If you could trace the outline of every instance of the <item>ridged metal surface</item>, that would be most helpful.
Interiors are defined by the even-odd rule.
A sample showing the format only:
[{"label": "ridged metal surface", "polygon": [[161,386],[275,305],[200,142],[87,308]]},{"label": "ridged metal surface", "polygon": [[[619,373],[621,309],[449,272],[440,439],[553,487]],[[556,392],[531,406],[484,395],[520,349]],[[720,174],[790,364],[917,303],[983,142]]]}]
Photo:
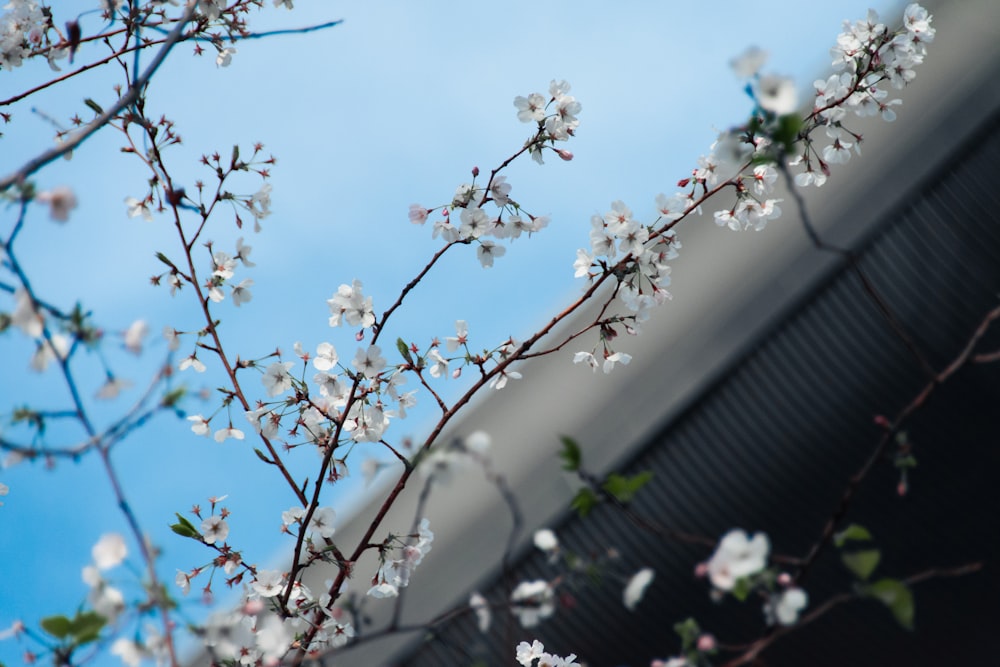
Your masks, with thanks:
[{"label": "ridged metal surface", "polygon": [[[880,438],[874,415],[892,415],[909,402],[925,383],[918,364],[886,325],[852,272],[843,268],[771,331],[745,357],[651,443],[629,469],[654,471],[655,482],[641,492],[633,510],[675,529],[715,538],[734,527],[767,531],[776,552],[801,556],[815,540],[847,482]],[[910,493],[902,499],[895,493],[897,477],[890,463],[880,464],[855,497],[848,519],[870,527],[884,556],[879,573],[902,577],[930,568],[986,561],[984,572],[963,578],[932,581],[916,586],[917,633],[902,632],[884,607],[872,601],[853,601],[776,643],[760,665],[900,665],[997,664],[992,637],[1000,623],[1000,579],[995,571],[1000,551],[1000,484],[1000,374],[995,366],[970,368],[942,387],[907,428],[920,465],[912,472]],[[1000,122],[995,118],[933,178],[914,189],[908,206],[886,220],[862,250],[863,268],[935,369],[953,359],[980,320],[1000,300]],[[753,639],[765,629],[759,603],[710,602],[707,584],[692,577],[692,565],[710,556],[710,548],[667,541],[635,528],[616,510],[602,506],[583,522],[570,517],[556,529],[565,548],[578,553],[597,553],[612,545],[622,553],[621,572],[654,566],[657,577],[635,614],[623,609],[620,580],[563,589],[563,605],[553,618],[530,630],[515,629],[514,639],[539,638],[550,651],[583,655],[590,666],[648,665],[650,658],[671,656],[680,648],[671,626],[689,615],[730,644]],[[483,636],[466,616],[443,628],[406,661],[409,666],[512,664],[510,639],[501,628]],[[849,588],[851,580],[833,552],[826,552],[804,582],[813,606]],[[553,571],[542,554],[532,552],[517,564],[514,580],[552,577]],[[492,601],[504,598],[499,582],[487,594]],[[1000,335],[988,338],[997,349]]]}]

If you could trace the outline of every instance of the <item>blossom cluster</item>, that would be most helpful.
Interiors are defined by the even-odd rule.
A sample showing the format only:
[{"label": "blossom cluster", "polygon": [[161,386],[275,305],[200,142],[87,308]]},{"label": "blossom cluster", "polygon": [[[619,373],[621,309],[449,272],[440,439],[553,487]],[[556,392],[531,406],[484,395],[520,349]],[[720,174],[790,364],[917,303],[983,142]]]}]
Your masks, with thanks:
[{"label": "blossom cluster", "polygon": [[[493,267],[494,259],[506,255],[506,248],[498,244],[497,240],[511,240],[540,231],[548,225],[549,217],[528,214],[510,195],[512,185],[506,181],[506,176],[493,172],[485,186],[477,185],[475,180],[479,175],[479,168],[473,168],[473,183],[465,183],[458,186],[450,203],[441,207],[442,217],[434,222],[432,237],[440,237],[447,243],[478,243],[477,257],[484,268]],[[553,150],[562,160],[571,160],[573,156],[568,150],[555,147],[556,143],[568,141],[579,126],[580,103],[569,94],[570,86],[569,82],[553,80],[550,84],[548,97],[536,92],[528,96],[517,96],[514,101],[521,122],[537,124],[536,132],[526,143],[524,148],[537,163],[542,164],[544,149]],[[415,224],[424,224],[434,209],[428,209],[418,204],[412,204],[409,211],[409,220]],[[482,208],[491,200],[499,210],[495,217]],[[450,214],[460,209],[459,221],[454,223]]]},{"label": "blossom cluster", "polygon": [[794,178],[798,185],[823,185],[829,175],[829,164],[843,164],[849,161],[852,151],[860,153],[861,136],[850,132],[842,123],[849,113],[862,117],[879,115],[884,121],[891,122],[897,117],[893,107],[902,103],[900,99],[889,99],[889,92],[881,85],[886,82],[894,89],[902,89],[914,79],[916,66],[924,61],[927,44],[933,41],[936,31],[931,25],[932,15],[915,2],[904,9],[902,28],[890,32],[874,10],[870,10],[864,20],[845,22],[844,28],[831,52],[836,72],[826,79],[815,81],[814,114],[831,142],[819,151],[813,146],[810,138],[804,142],[804,151],[789,164],[804,164],[805,170]]},{"label": "blossom cluster", "polygon": [[[419,524],[415,543],[398,547],[401,553],[399,558],[391,559],[385,557],[385,550],[380,551],[381,563],[379,570],[372,580],[372,585],[366,594],[374,598],[390,598],[399,596],[399,589],[408,585],[412,573],[431,549],[434,536],[429,527],[429,522],[428,518],[422,518]],[[390,537],[386,542],[390,542],[394,539]]]},{"label": "blossom cluster", "polygon": [[[0,16],[0,69],[10,70],[21,66],[24,60],[30,57],[36,49],[49,46],[49,30],[51,23],[36,0],[12,0],[4,7],[7,11]],[[47,56],[52,70],[59,71],[54,61],[67,57],[68,51],[64,48],[50,50]]]},{"label": "blossom cluster", "polygon": [[[732,530],[723,536],[711,558],[699,567],[699,573],[707,575],[714,588],[713,594],[719,597],[728,592],[742,599],[754,588],[760,589],[765,596],[764,614],[768,623],[787,626],[796,624],[801,611],[808,603],[808,595],[803,589],[790,585],[790,578],[785,574],[776,576],[766,569],[770,550],[770,542],[766,534],[758,533],[750,537],[744,530]],[[785,584],[779,591],[774,589],[774,583]]]},{"label": "blossom cluster", "polygon": [[546,652],[543,644],[538,639],[530,643],[522,641],[516,648],[516,658],[519,663],[526,667],[532,667],[536,664],[534,660],[538,660],[538,667],[579,667],[580,663],[576,662],[576,655],[573,654],[563,657]]},{"label": "blossom cluster", "polygon": [[[595,558],[564,552],[555,533],[549,529],[540,529],[533,534],[534,545],[548,556],[549,565],[553,566],[561,563],[565,570],[550,580],[541,579],[522,581],[511,591],[508,607],[523,628],[532,628],[556,613],[556,588],[584,572],[592,573],[605,569],[612,569],[607,566],[620,557],[615,549],[607,549],[607,559]],[[647,567],[641,569],[627,579],[622,594],[623,605],[630,611],[635,611],[655,577],[655,570]],[[485,601],[477,593],[470,600],[470,607],[475,610],[479,618],[481,631],[485,632],[489,625],[489,616],[485,608]]]}]

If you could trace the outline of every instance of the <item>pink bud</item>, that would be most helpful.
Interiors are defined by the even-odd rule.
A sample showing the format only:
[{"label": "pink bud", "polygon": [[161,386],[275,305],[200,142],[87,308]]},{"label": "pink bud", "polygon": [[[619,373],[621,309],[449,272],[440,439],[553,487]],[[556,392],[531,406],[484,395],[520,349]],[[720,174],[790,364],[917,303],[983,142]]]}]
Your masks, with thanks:
[{"label": "pink bud", "polygon": [[704,652],[713,651],[716,647],[716,639],[710,634],[702,634],[697,641],[697,650]]},{"label": "pink bud", "polygon": [[902,497],[906,495],[908,491],[908,485],[906,480],[901,480],[897,487],[897,492],[900,497]]},{"label": "pink bud", "polygon": [[890,423],[888,419],[883,415],[876,415],[874,418],[874,423],[878,426],[882,428],[886,428],[886,429],[890,428]]},{"label": "pink bud", "polygon": [[698,564],[695,569],[695,576],[698,578],[704,578],[708,573],[708,564],[704,562]]},{"label": "pink bud", "polygon": [[478,176],[480,172],[478,166],[474,166],[472,170],[472,174],[474,178],[478,177]]},{"label": "pink bud", "polygon": [[243,614],[249,616],[258,614],[264,610],[265,606],[263,600],[258,598],[259,599],[247,600],[242,609]]},{"label": "pink bud", "polygon": [[458,379],[456,378],[460,377],[462,371],[461,367],[459,367],[452,372],[452,375],[453,379]]},{"label": "pink bud", "polygon": [[556,149],[556,153],[562,160],[567,161],[571,161],[574,157],[573,153],[565,149]]},{"label": "pink bud", "polygon": [[785,587],[789,586],[792,582],[791,576],[787,573],[782,572],[778,575],[777,579],[777,583],[782,586]]},{"label": "pink bud", "polygon": [[364,338],[364,330],[362,329],[357,332],[355,336],[356,341],[361,342]]}]

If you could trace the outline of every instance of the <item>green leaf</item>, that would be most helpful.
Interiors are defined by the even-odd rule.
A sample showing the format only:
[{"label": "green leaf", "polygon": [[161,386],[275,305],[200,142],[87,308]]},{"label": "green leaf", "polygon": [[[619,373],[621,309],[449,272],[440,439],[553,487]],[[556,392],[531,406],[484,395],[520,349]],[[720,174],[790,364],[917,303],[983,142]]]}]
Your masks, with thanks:
[{"label": "green leaf", "polygon": [[574,439],[568,436],[561,436],[560,441],[562,442],[563,448],[559,455],[563,462],[563,469],[571,472],[575,472],[579,470],[582,463],[582,454],[579,446]]},{"label": "green leaf", "polygon": [[598,498],[590,488],[581,488],[571,502],[571,508],[575,510],[581,518],[585,518],[598,503]]},{"label": "green leaf", "polygon": [[186,388],[182,386],[174,389],[163,396],[162,403],[163,407],[171,408],[177,405],[183,398],[186,393]]},{"label": "green leaf", "polygon": [[166,255],[161,252],[156,252],[155,255],[157,259],[166,265],[172,268],[175,268],[174,264],[169,259]]},{"label": "green leaf", "polygon": [[674,625],[673,628],[676,634],[680,637],[682,644],[682,652],[686,652],[696,645],[697,640],[701,633],[698,623],[692,617],[687,619]]},{"label": "green leaf", "polygon": [[864,527],[858,524],[851,524],[842,531],[834,535],[834,543],[839,548],[843,547],[846,542],[850,540],[857,541],[869,541],[873,539],[871,533]]},{"label": "green leaf", "polygon": [[239,160],[240,154],[239,145],[234,145],[232,152],[231,160],[231,164],[235,166]]},{"label": "green leaf", "polygon": [[866,581],[875,569],[880,560],[880,551],[875,549],[842,554],[842,560],[845,566],[861,580]]},{"label": "green leaf", "polygon": [[170,525],[171,530],[175,533],[184,537],[188,537],[196,539],[201,539],[201,535],[191,522],[178,513],[175,513],[178,519],[178,523]]},{"label": "green leaf", "polygon": [[85,104],[99,115],[104,113],[103,108],[96,102],[90,98],[86,98],[84,101]]},{"label": "green leaf", "polygon": [[275,462],[270,459],[258,448],[254,448],[254,452],[261,461],[268,464],[272,465],[276,465]]},{"label": "green leaf", "polygon": [[396,345],[398,350],[403,357],[408,363],[412,365],[414,364],[409,348],[402,338],[397,338]]},{"label": "green leaf", "polygon": [[773,138],[776,143],[782,144],[787,152],[791,152],[794,143],[802,126],[802,118],[797,114],[788,114],[779,117],[777,120],[777,125],[773,132]]},{"label": "green leaf", "polygon": [[627,504],[632,500],[638,491],[652,479],[653,475],[652,471],[643,471],[631,477],[626,477],[613,472],[602,485],[602,488],[617,499],[620,503]]},{"label": "green leaf", "polygon": [[735,581],[734,586],[730,592],[737,600],[742,602],[745,601],[753,590],[753,585],[749,577],[741,577]]},{"label": "green leaf", "polygon": [[69,619],[61,615],[56,616],[52,616],[41,619],[40,624],[43,630],[57,639],[63,639],[70,634],[70,630],[71,624]]},{"label": "green leaf", "polygon": [[878,581],[868,586],[864,589],[865,594],[877,599],[887,606],[893,614],[899,624],[905,629],[913,631],[914,624],[914,600],[912,592],[904,583],[898,580],[885,578]]},{"label": "green leaf", "polygon": [[99,633],[106,623],[106,618],[95,612],[94,611],[78,613],[70,623],[69,632],[73,635],[76,644],[80,645],[94,641],[99,637]]}]

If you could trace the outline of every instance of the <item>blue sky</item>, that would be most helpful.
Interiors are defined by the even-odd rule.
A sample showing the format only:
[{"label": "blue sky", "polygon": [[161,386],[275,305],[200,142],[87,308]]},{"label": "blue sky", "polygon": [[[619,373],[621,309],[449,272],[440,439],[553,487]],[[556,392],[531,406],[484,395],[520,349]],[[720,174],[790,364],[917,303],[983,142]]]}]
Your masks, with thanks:
[{"label": "blue sky", "polygon": [[[311,351],[322,340],[335,343],[343,359],[357,347],[350,334],[328,328],[326,300],[339,284],[360,278],[380,313],[439,246],[428,228],[410,226],[406,209],[415,201],[429,207],[447,203],[475,165],[486,171],[522,146],[531,128],[517,121],[513,96],[546,91],[550,79],[568,79],[583,109],[569,164],[549,156],[543,168],[526,159],[508,170],[513,195],[530,213],[551,215],[550,227],[534,238],[516,240],[492,270],[482,270],[472,251],[454,253],[415,293],[390,332],[426,345],[432,336],[451,336],[455,319],[466,319],[475,347],[492,347],[509,335],[524,336],[580,287],[572,278],[576,248],[588,245],[589,218],[620,198],[642,217],[651,217],[658,192],[672,193],[721,129],[741,121],[751,105],[727,62],[754,43],[772,54],[766,70],[795,77],[804,100],[813,80],[827,72],[830,48],[844,18],[863,18],[868,2],[802,3],[789,0],[708,3],[559,1],[502,3],[298,2],[293,12],[270,8],[250,18],[254,30],[299,27],[343,18],[345,23],[322,32],[239,43],[230,68],[217,68],[211,53],[195,58],[190,45],[179,45],[159,73],[149,96],[149,107],[172,118],[185,143],[169,152],[166,160],[183,184],[210,176],[198,163],[199,155],[260,141],[279,160],[272,170],[273,210],[261,234],[235,230],[229,217],[221,215],[208,235],[223,249],[244,235],[258,267],[237,274],[255,280],[254,301],[236,310],[228,300],[217,309],[228,349],[252,359],[300,341]],[[50,222],[43,208],[32,209],[17,250],[41,297],[68,308],[79,297],[110,336],[140,317],[149,321],[155,338],[139,361],[115,348],[106,355],[119,374],[135,381],[137,390],[108,405],[94,406],[104,420],[128,405],[167,351],[157,334],[166,324],[185,331],[198,327],[193,301],[150,286],[148,277],[161,270],[153,252],[177,256],[170,230],[161,217],[152,223],[126,218],[124,197],[143,197],[145,176],[138,162],[119,153],[121,136],[106,130],[77,150],[72,160],[53,164],[34,176],[39,189],[71,184],[81,204],[65,226]],[[160,569],[165,577],[203,563],[208,554],[168,532],[173,515],[213,495],[229,494],[232,538],[253,562],[267,562],[281,544],[279,515],[293,500],[245,444],[196,438],[185,423],[164,416],[116,447],[113,459],[126,480],[126,491],[144,526],[164,551]],[[1,629],[18,617],[33,625],[41,615],[71,612],[87,594],[79,575],[93,544],[105,531],[127,532],[95,459],[45,470],[43,465],[22,464],[0,472],[11,491],[0,510]],[[32,107],[60,120],[86,111],[82,99],[113,100],[110,68],[43,92],[7,110],[15,114],[0,143],[0,170],[5,174],[52,143],[52,127]],[[31,347],[17,331],[0,337],[0,410],[5,418],[13,405],[66,406],[66,397],[53,371],[41,376],[26,370]],[[0,73],[0,99],[51,77],[45,64]],[[357,474],[329,499],[344,514],[363,487]],[[420,434],[428,418],[420,412],[391,428],[393,435]],[[212,371],[178,378],[195,390],[217,386],[222,378]],[[57,22],[97,2],[54,2]],[[22,648],[9,641],[0,643],[0,661],[18,665]],[[214,411],[214,404],[193,400],[184,406],[192,413]],[[0,209],[5,235],[16,211]],[[98,57],[99,46],[78,54],[78,63]],[[97,16],[83,18],[84,34],[98,28]],[[98,365],[85,357],[79,368],[84,377]],[[247,178],[244,193],[256,191],[260,181]],[[299,455],[303,476],[315,460]],[[97,385],[84,380],[84,394],[91,396]]]}]

